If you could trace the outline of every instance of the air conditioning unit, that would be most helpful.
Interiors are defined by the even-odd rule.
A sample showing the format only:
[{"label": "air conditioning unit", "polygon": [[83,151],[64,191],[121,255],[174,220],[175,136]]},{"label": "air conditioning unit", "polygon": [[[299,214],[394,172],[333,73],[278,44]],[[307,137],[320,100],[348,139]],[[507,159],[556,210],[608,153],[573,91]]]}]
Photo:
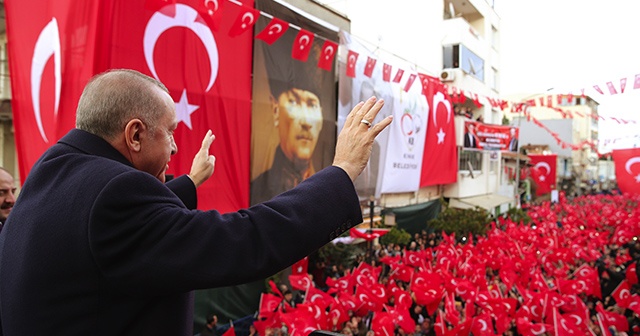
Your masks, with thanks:
[{"label": "air conditioning unit", "polygon": [[440,75],[440,77],[441,81],[445,82],[454,81],[455,79],[455,73],[454,69],[443,69],[443,70]]}]

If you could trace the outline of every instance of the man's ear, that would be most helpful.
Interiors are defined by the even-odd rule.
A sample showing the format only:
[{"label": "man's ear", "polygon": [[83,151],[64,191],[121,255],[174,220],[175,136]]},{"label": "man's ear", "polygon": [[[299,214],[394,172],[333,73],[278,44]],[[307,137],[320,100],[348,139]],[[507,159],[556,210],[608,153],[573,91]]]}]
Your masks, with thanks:
[{"label": "man's ear", "polygon": [[141,137],[141,133],[146,130],[146,126],[141,120],[136,118],[131,120],[126,124],[125,129],[124,135],[127,148],[131,151],[138,152],[141,150],[141,143],[140,139]]},{"label": "man's ear", "polygon": [[271,109],[273,113],[274,121],[274,126],[277,127],[278,127],[279,121],[279,105],[277,100],[271,93],[269,97],[269,98],[271,106]]}]

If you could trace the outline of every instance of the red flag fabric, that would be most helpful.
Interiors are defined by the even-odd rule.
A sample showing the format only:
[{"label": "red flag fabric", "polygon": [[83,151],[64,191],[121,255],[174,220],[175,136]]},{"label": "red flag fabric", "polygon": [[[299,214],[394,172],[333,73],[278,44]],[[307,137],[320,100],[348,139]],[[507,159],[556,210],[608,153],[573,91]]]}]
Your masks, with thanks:
[{"label": "red flag fabric", "polygon": [[474,336],[476,335],[480,336],[487,335],[493,336],[494,334],[493,328],[494,330],[493,323],[491,316],[486,312],[485,314],[474,317],[472,325],[471,330]]},{"label": "red flag fabric", "polygon": [[628,308],[631,301],[631,289],[629,284],[626,280],[622,280],[620,283],[612,293],[611,296],[615,301],[617,305],[623,308]]},{"label": "red flag fabric", "polygon": [[456,182],[458,173],[458,158],[456,144],[455,126],[452,105],[440,80],[432,76],[427,89],[426,96],[429,107],[429,121],[427,124],[426,136],[421,173],[420,187],[442,184],[447,184]]},{"label": "red flag fabric", "polygon": [[536,195],[542,195],[548,193],[552,190],[556,188],[556,171],[557,155],[553,154],[554,155],[528,155],[531,159],[531,164],[537,169],[540,174],[535,179],[537,186]]},{"label": "red flag fabric", "polygon": [[200,2],[200,9],[203,13],[203,17],[211,29],[217,32],[220,28],[222,23],[223,15],[226,10],[226,4],[227,0],[211,0]]},{"label": "red flag fabric", "polygon": [[596,303],[596,309],[597,315],[603,325],[607,328],[613,326],[619,331],[628,331],[628,323],[626,318],[624,315],[613,312],[607,311],[603,306],[601,302]]},{"label": "red flag fabric", "polygon": [[606,84],[610,94],[613,95],[617,94],[618,93],[615,87],[611,81],[607,82]]},{"label": "red flag fabric", "polygon": [[348,310],[341,304],[337,302],[332,302],[329,312],[329,316],[332,322],[332,326],[337,328],[349,320]]},{"label": "red flag fabric", "polygon": [[634,87],[632,88],[636,89],[640,89],[640,74],[636,74],[635,76],[634,83]]},{"label": "red flag fabric", "polygon": [[376,312],[373,316],[371,329],[375,332],[375,335],[390,335],[388,336],[394,335],[394,331],[395,327],[393,317],[390,313],[384,312]]},{"label": "red flag fabric", "polygon": [[333,62],[338,49],[338,45],[334,42],[326,39],[322,47],[321,55],[318,60],[318,67],[331,72],[333,66]]},{"label": "red flag fabric", "polygon": [[384,63],[383,68],[383,81],[388,82],[391,80],[391,75],[392,67],[390,64]]},{"label": "red flag fabric", "polygon": [[628,78],[621,78],[620,81],[620,85],[621,93],[624,93],[626,87],[627,79]]},{"label": "red flag fabric", "polygon": [[259,317],[270,317],[277,310],[280,303],[282,299],[274,295],[266,293],[262,293],[260,298],[259,309]]},{"label": "red flag fabric", "polygon": [[403,77],[404,71],[403,69],[398,69],[395,76],[394,77],[393,82],[395,83],[399,83]]},{"label": "red flag fabric", "polygon": [[556,335],[559,336],[583,335],[584,333],[580,328],[580,326],[576,324],[574,319],[566,318],[560,313],[556,307],[554,306],[552,316],[553,316],[554,330]]},{"label": "red flag fabric", "polygon": [[235,329],[233,325],[231,325],[229,329],[222,334],[222,336],[236,336]]},{"label": "red flag fabric", "polygon": [[274,295],[275,295],[281,298],[283,297],[283,294],[277,286],[273,280],[269,280],[269,285]]},{"label": "red flag fabric", "polygon": [[359,55],[357,52],[350,50],[348,52],[347,58],[346,71],[346,75],[349,77],[355,78],[356,74],[356,67],[357,59]]},{"label": "red flag fabric", "polygon": [[411,74],[407,80],[406,84],[405,82],[404,91],[407,92],[408,92],[413,84],[417,76],[416,74]]},{"label": "red flag fabric", "polygon": [[604,94],[604,93],[599,86],[600,85],[594,85],[593,87],[598,93],[603,94]]},{"label": "red flag fabric", "polygon": [[292,265],[291,270],[292,274],[295,275],[306,274],[308,271],[308,257],[305,257]]},{"label": "red flag fabric", "polygon": [[388,230],[384,229],[375,229],[368,231],[361,231],[361,229],[358,229],[354,227],[350,229],[350,236],[354,238],[361,238],[366,240],[367,241],[373,241],[373,240],[382,236],[387,233],[388,233]]},{"label": "red flag fabric", "polygon": [[300,274],[296,275],[292,274],[293,275],[289,275],[289,280],[292,288],[305,291],[310,287],[313,286],[311,282],[311,280],[307,274]]},{"label": "red flag fabric", "polygon": [[640,315],[640,295],[636,294],[633,294],[631,297],[628,308],[629,309]]},{"label": "red flag fabric", "polygon": [[[15,125],[21,178],[26,178],[31,167],[40,154],[75,125],[75,107],[84,86],[91,76],[111,68],[125,68],[137,70],[159,80],[165,84],[175,102],[179,124],[174,136],[179,151],[172,158],[168,174],[179,175],[189,173],[195,155],[206,132],[211,128],[217,139],[211,149],[218,159],[215,175],[198,188],[198,206],[202,209],[216,209],[223,213],[237,210],[249,205],[250,131],[251,103],[252,37],[248,35],[232,38],[226,34],[219,34],[206,24],[207,10],[201,1],[194,0],[176,4],[167,4],[162,0],[147,0],[146,7],[135,1],[99,2],[83,2],[64,0],[51,7],[48,2],[12,2],[7,4],[9,39],[20,42],[9,48]],[[220,22],[222,28],[229,28],[240,6],[229,6]],[[173,7],[174,16],[167,16],[166,6]],[[81,30],[87,33],[78,41],[77,32]],[[242,1],[246,6],[253,6],[253,0]]]},{"label": "red flag fabric", "polygon": [[628,281],[629,285],[633,286],[639,282],[637,272],[637,261],[632,263],[631,263],[627,269],[626,270],[626,280]]},{"label": "red flag fabric", "polygon": [[271,45],[283,35],[289,27],[289,23],[283,20],[274,17],[269,23],[261,32],[256,35],[256,38],[262,40],[268,44]]},{"label": "red flag fabric", "polygon": [[251,29],[255,24],[257,20],[260,15],[260,11],[246,5],[242,5],[235,21],[231,27],[229,31],[229,36],[234,37],[239,35]]},{"label": "red flag fabric", "polygon": [[11,41],[8,50],[15,134],[15,138],[21,182],[24,183],[32,166],[47,148],[54,144],[75,125],[75,113],[77,102],[85,84],[92,75],[96,64],[95,54],[98,47],[95,34],[85,34],[81,42],[73,38],[78,31],[92,32],[98,27],[97,19],[100,8],[97,2],[82,2],[67,0],[59,1],[53,6],[47,1],[9,1],[5,3],[6,14],[7,40]]},{"label": "red flag fabric", "polygon": [[369,56],[367,58],[367,63],[366,61],[364,72],[365,76],[370,77],[371,77],[377,61],[378,60]]},{"label": "red flag fabric", "polygon": [[308,288],[308,292],[305,298],[305,302],[309,302],[314,304],[321,308],[324,312],[331,303],[335,302],[332,296],[321,290],[315,287],[311,286]]},{"label": "red flag fabric", "polygon": [[312,45],[314,38],[314,34],[311,32],[304,29],[300,29],[295,39],[292,49],[292,58],[302,61],[306,62],[310,53]]},{"label": "red flag fabric", "polygon": [[623,193],[627,193],[640,194],[640,148],[632,148],[628,149],[620,149],[611,151],[614,162],[617,182],[620,189]]}]

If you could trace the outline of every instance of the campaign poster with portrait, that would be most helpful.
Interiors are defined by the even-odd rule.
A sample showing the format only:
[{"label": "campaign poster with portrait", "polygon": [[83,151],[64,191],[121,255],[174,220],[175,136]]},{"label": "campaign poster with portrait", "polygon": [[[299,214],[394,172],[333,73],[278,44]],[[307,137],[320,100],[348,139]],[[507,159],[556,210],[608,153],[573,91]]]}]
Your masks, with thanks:
[{"label": "campaign poster with portrait", "polygon": [[469,148],[504,151],[517,152],[519,148],[519,128],[514,126],[487,124],[475,121],[465,121],[465,129],[463,145],[464,148]]},{"label": "campaign poster with portrait", "polygon": [[[250,201],[252,205],[266,201],[279,194],[294,187],[317,171],[332,164],[335,149],[336,135],[336,91],[335,66],[330,67],[329,71],[318,66],[318,61],[322,54],[322,47],[326,39],[337,42],[338,34],[337,28],[325,26],[321,21],[272,1],[256,1],[256,8],[291,24],[282,36],[271,44],[259,39],[255,39],[254,50],[254,65],[251,148],[251,194]],[[303,61],[293,58],[292,53],[299,31],[298,27],[315,34],[307,60]],[[272,19],[262,15],[255,25],[256,34],[260,33]]]}]

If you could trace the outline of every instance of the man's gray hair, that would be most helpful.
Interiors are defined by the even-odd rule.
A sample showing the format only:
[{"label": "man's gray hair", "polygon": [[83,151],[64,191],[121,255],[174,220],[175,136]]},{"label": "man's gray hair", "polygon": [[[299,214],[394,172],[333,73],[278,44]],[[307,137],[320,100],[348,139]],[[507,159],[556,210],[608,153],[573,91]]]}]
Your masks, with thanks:
[{"label": "man's gray hair", "polygon": [[168,93],[167,88],[160,82],[153,78],[136,71],[127,69],[114,69],[94,76],[85,87],[79,101],[76,116],[76,128],[83,130],[109,140],[116,136],[119,132],[123,131],[126,124],[132,119],[137,118],[141,119],[150,130],[154,129],[159,118],[165,110],[164,103],[154,91],[155,86]]}]

